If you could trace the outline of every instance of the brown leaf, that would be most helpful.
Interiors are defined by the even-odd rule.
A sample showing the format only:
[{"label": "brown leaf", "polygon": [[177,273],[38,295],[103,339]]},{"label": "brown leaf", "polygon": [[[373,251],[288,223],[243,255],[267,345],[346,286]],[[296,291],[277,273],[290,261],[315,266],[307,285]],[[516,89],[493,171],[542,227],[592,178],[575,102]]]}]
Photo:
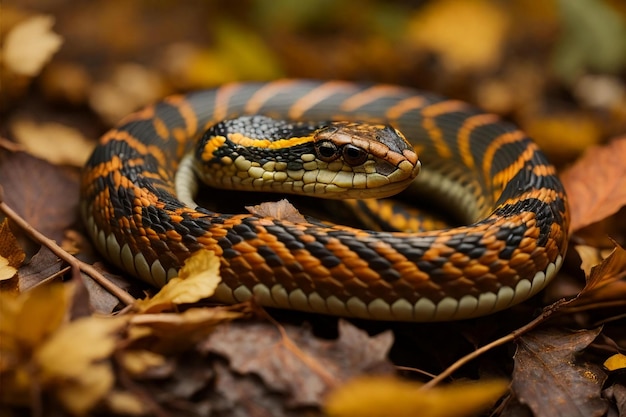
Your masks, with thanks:
[{"label": "brown leaf", "polygon": [[[269,217],[281,220],[289,221],[295,223],[306,223],[306,219],[299,212],[287,199],[283,199],[277,202],[265,202],[255,206],[247,206],[246,208],[250,213],[260,217]],[[264,222],[262,218],[260,222]]]},{"label": "brown leaf", "polygon": [[471,383],[458,383],[426,390],[420,390],[421,384],[390,377],[360,377],[338,388],[329,395],[326,404],[326,413],[331,417],[349,417],[353,416],[368,417],[383,417],[387,416],[402,417],[422,416],[435,417],[454,417],[473,416],[494,404],[496,400],[508,390],[508,382],[503,380],[478,381]]},{"label": "brown leaf", "polygon": [[8,220],[6,217],[0,225],[0,256],[4,257],[7,261],[7,265],[16,268],[20,267],[25,258],[25,253],[19,245],[9,226]]},{"label": "brown leaf", "polygon": [[518,338],[518,347],[514,357],[515,363],[512,386],[519,401],[529,406],[536,417],[544,416],[582,417],[603,416],[607,409],[607,403],[600,395],[606,375],[598,365],[577,360],[578,353],[582,351],[597,337],[601,329],[574,332],[554,328],[534,331]]},{"label": "brown leaf", "polygon": [[60,168],[22,152],[9,154],[0,152],[0,183],[4,189],[4,201],[35,228],[48,237],[58,242],[62,241],[65,229],[75,222],[79,198],[78,173]]},{"label": "brown leaf", "polygon": [[[588,304],[614,300],[626,300],[626,251],[619,245],[615,242],[616,248],[600,263],[594,266],[590,267],[585,286],[576,299],[569,304],[567,308],[578,307]],[[583,259],[583,266],[590,262],[584,259],[594,255],[588,255],[588,251],[584,251],[581,255]]]},{"label": "brown leaf", "polygon": [[571,167],[561,174],[561,178],[568,194],[571,217],[570,231],[574,232],[588,225],[601,220],[617,212],[622,206],[626,205],[626,150],[626,135],[614,140],[607,145],[588,149],[583,156]]},{"label": "brown leaf", "polygon": [[30,260],[30,261],[19,270],[19,288],[21,292],[23,292],[39,284],[44,280],[57,273],[61,270],[62,263],[56,255],[46,247],[42,246],[39,250]]},{"label": "brown leaf", "polygon": [[348,379],[372,370],[391,369],[386,357],[392,343],[392,334],[387,332],[371,337],[347,322],[340,321],[339,339],[335,341],[317,339],[307,330],[291,326],[285,327],[287,340],[274,325],[266,323],[234,323],[218,328],[199,349],[219,354],[227,358],[234,371],[241,374],[258,374],[271,390],[288,394],[293,399],[289,402],[294,405],[320,405],[324,394],[331,388]]}]

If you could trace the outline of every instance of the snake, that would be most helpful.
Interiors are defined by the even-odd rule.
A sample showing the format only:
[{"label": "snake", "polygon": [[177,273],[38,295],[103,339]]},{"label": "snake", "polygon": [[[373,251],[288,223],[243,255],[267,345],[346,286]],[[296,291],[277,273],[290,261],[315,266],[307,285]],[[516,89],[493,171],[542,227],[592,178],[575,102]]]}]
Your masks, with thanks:
[{"label": "snake", "polygon": [[[130,115],[102,136],[81,175],[81,211],[86,231],[100,253],[113,265],[159,288],[177,275],[185,260],[201,249],[209,250],[219,258],[220,282],[211,299],[228,305],[252,299],[263,306],[366,319],[416,322],[459,320],[491,314],[524,301],[542,290],[560,269],[568,243],[569,213],[565,191],[554,168],[534,141],[513,124],[462,101],[398,85],[287,79],[265,82],[241,82],[167,97]],[[260,212],[222,213],[195,205],[196,180],[216,164],[216,187],[309,194],[333,198],[367,198],[375,202],[380,196],[369,189],[390,187],[382,195],[405,188],[410,201],[433,202],[460,217],[458,225],[425,231],[377,230],[324,222],[308,217],[293,219]],[[212,185],[205,194],[210,201]]]}]

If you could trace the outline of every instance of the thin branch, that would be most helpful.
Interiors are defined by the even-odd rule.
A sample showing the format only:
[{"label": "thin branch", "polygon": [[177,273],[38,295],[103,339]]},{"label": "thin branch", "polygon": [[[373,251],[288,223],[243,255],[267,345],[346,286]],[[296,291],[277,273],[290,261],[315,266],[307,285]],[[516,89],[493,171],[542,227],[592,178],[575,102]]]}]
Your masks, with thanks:
[{"label": "thin branch", "polygon": [[461,358],[455,362],[446,369],[431,380],[423,385],[420,389],[430,389],[452,375],[456,371],[466,364],[492,349],[510,342],[527,333],[535,328],[547,320],[562,307],[572,301],[560,300],[545,308],[542,314],[527,324],[496,340],[480,348]]},{"label": "thin branch", "polygon": [[92,266],[79,260],[64,250],[53,240],[45,236],[33,227],[2,200],[3,191],[0,188],[0,210],[19,227],[23,230],[36,241],[47,247],[57,256],[71,267],[74,275],[79,275],[81,271],[87,274],[108,291],[126,305],[129,305],[135,302],[134,298],[111,282]]}]

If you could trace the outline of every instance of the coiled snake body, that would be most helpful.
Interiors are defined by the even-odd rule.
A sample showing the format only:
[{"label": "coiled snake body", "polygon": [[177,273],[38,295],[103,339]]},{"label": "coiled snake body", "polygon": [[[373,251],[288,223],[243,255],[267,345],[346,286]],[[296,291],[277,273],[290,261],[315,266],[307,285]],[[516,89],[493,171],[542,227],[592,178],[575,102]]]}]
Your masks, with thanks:
[{"label": "coiled snake body", "polygon": [[[88,162],[82,178],[81,208],[88,232],[99,250],[115,265],[159,287],[176,273],[186,258],[203,247],[219,255],[221,280],[214,298],[231,304],[254,297],[263,305],[381,320],[436,321],[473,317],[504,309],[539,292],[559,269],[567,243],[568,215],[565,192],[553,169],[536,145],[520,130],[466,104],[405,88],[386,85],[363,86],[349,83],[287,80],[265,83],[242,83],[168,98],[128,117],[104,136]],[[340,120],[390,124],[404,134],[421,158],[422,172],[411,186],[428,191],[463,214],[469,225],[421,233],[368,231],[341,226],[325,226],[318,222],[299,223],[247,214],[220,214],[184,203],[176,197],[175,175],[180,163],[203,133],[220,120],[248,114],[261,114],[279,118],[311,121]],[[311,156],[299,166],[283,167],[286,176],[302,169]],[[254,163],[250,166],[277,169],[277,165]],[[209,144],[210,155],[222,143]]]}]

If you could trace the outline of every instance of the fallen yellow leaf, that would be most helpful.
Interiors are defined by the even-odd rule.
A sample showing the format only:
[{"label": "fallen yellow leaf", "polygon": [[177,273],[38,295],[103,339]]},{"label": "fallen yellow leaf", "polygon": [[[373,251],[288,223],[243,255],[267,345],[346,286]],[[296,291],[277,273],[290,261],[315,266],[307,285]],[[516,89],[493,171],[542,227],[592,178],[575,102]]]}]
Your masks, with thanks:
[{"label": "fallen yellow leaf", "polygon": [[74,128],[58,123],[51,122],[47,123],[37,123],[32,120],[22,119],[17,119],[11,124],[11,128],[14,135],[18,142],[22,144],[28,153],[56,165],[69,165],[79,167],[83,167],[95,145],[92,141],[88,140],[81,132]]},{"label": "fallen yellow leaf", "polygon": [[176,305],[196,302],[202,299],[210,297],[214,292],[221,279],[219,275],[219,269],[220,263],[219,259],[212,251],[206,250],[200,250],[186,260],[184,266],[180,269],[178,277],[172,279],[152,298],[147,298],[143,300],[138,300],[135,304],[135,308],[141,313],[157,313],[171,308]]},{"label": "fallen yellow leaf", "polygon": [[6,349],[16,352],[22,352],[21,356],[26,356],[59,328],[65,317],[74,286],[70,284],[56,284],[41,285],[16,297],[8,294],[0,293],[0,311],[1,315],[0,326],[0,349]]},{"label": "fallen yellow leaf", "polygon": [[106,402],[112,413],[118,415],[125,415],[129,416],[136,415],[138,416],[147,414],[149,410],[145,402],[135,394],[128,391],[117,391],[113,390],[107,397]]},{"label": "fallen yellow leaf", "polygon": [[9,260],[5,258],[2,256],[0,256],[0,281],[7,280],[8,280],[14,277],[17,272],[17,269],[9,265]]},{"label": "fallen yellow leaf", "polygon": [[113,386],[114,376],[110,364],[102,360],[111,356],[117,344],[118,338],[114,333],[119,333],[129,320],[126,316],[109,317],[108,318],[91,316],[76,320],[61,328],[48,339],[35,353],[34,357],[40,371],[41,383],[54,391],[65,407],[73,413],[79,415],[84,415],[96,404],[103,399]]},{"label": "fallen yellow leaf", "polygon": [[362,377],[347,383],[329,394],[325,410],[330,417],[348,417],[355,416],[366,417],[385,416],[404,417],[460,417],[474,415],[490,406],[501,396],[505,393],[508,387],[508,382],[501,380],[481,381],[473,383],[459,383],[443,387],[438,387],[427,390],[420,390],[421,384],[389,377]]},{"label": "fallen yellow leaf", "polygon": [[604,367],[610,371],[614,371],[619,370],[626,369],[626,355],[619,353],[613,355],[607,359],[604,363]]},{"label": "fallen yellow leaf", "polygon": [[431,2],[420,8],[411,19],[407,31],[408,41],[418,48],[433,52],[440,57],[444,66],[451,71],[484,71],[495,66],[500,60],[505,39],[505,35],[510,23],[505,13],[497,7],[494,2],[482,0],[469,1],[461,0],[442,0],[435,2]]},{"label": "fallen yellow leaf", "polygon": [[146,350],[129,350],[131,351],[126,351],[121,354],[121,364],[130,375],[136,376],[140,376],[151,368],[160,367],[166,363],[165,357],[159,354]]},{"label": "fallen yellow leaf", "polygon": [[62,37],[51,30],[54,23],[54,17],[46,15],[37,15],[29,18],[18,24],[7,33],[4,42],[4,46],[2,50],[2,56],[5,66],[15,73],[20,75],[33,76],[37,75],[45,64],[60,47],[63,41]]}]

